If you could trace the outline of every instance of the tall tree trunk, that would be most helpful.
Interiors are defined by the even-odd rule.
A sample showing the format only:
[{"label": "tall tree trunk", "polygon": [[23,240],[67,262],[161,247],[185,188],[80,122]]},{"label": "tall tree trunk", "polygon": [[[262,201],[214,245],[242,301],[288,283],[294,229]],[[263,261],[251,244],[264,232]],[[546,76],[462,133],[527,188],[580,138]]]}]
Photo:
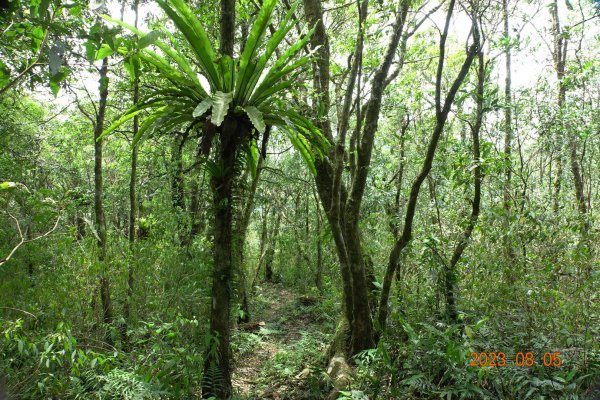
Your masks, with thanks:
[{"label": "tall tree trunk", "polygon": [[265,258],[265,282],[273,282],[273,264],[276,245],[280,226],[281,218],[281,213],[278,213],[273,229],[267,244],[267,248]]},{"label": "tall tree trunk", "polygon": [[177,235],[180,244],[184,245],[187,239],[187,234],[184,228],[185,226],[184,219],[186,208],[184,190],[184,178],[182,154],[182,148],[185,140],[185,136],[176,135],[173,140],[171,148],[171,166],[172,170],[171,183],[171,189],[172,205],[176,215],[176,227]]},{"label": "tall tree trunk", "polygon": [[223,55],[228,55],[232,58],[234,54],[235,32],[235,21],[236,17],[235,10],[235,0],[221,0],[220,27],[220,53]]},{"label": "tall tree trunk", "polygon": [[[504,251],[505,255],[511,266],[515,262],[517,254],[514,250],[511,236],[509,236],[511,220],[511,192],[512,170],[512,142],[514,134],[512,120],[512,74],[511,65],[512,59],[509,24],[508,0],[503,0],[503,13],[504,35],[507,41],[505,53],[505,66],[506,72],[504,92],[504,155],[506,158],[506,164],[503,186],[503,207],[506,213],[504,221],[504,230],[506,234],[503,240]],[[515,278],[514,270],[510,267],[506,269],[505,275],[508,282],[514,282]]]},{"label": "tall tree trunk", "polygon": [[[505,176],[503,194],[504,207],[509,213],[510,205],[510,189],[512,174],[512,164],[511,160],[513,131],[512,126],[512,81],[511,62],[512,58],[510,41],[506,44],[505,57],[505,66],[506,72],[504,94],[504,99],[505,103],[504,108],[504,152],[507,162],[507,166],[505,170]],[[508,0],[503,0],[503,10],[504,36],[507,41],[510,38],[509,23]]]},{"label": "tall tree trunk", "polygon": [[405,151],[406,133],[410,124],[410,117],[407,115],[403,121],[400,136],[399,162],[397,174],[391,179],[394,181],[396,190],[394,199],[394,203],[390,207],[389,215],[390,219],[389,226],[393,236],[394,240],[398,240],[400,232],[399,230],[400,226],[399,221],[402,209],[401,208],[401,195],[404,181],[405,157]]},{"label": "tall tree trunk", "polygon": [[204,399],[214,395],[217,399],[228,399],[232,392],[230,364],[230,347],[231,279],[234,265],[233,246],[233,187],[235,176],[235,167],[236,157],[239,146],[236,140],[238,126],[235,120],[227,116],[221,128],[219,150],[218,156],[222,166],[222,173],[211,176],[211,186],[213,193],[214,223],[214,264],[213,269],[210,326],[210,331],[213,336],[212,344],[206,355],[202,392]]},{"label": "tall tree trunk", "polygon": [[483,106],[485,82],[485,68],[483,51],[478,54],[478,72],[477,76],[478,80],[476,98],[476,119],[471,129],[472,137],[472,157],[475,167],[473,170],[474,192],[472,203],[472,209],[468,223],[456,245],[451,259],[446,269],[445,274],[446,313],[450,322],[454,324],[458,322],[458,316],[456,306],[456,297],[457,265],[468,243],[479,216],[481,200],[481,186],[482,176],[480,162],[480,132],[483,120]]},{"label": "tall tree trunk", "polygon": [[322,219],[321,208],[318,197],[314,188],[313,189],[313,194],[315,202],[316,216],[316,230],[315,234],[317,243],[316,244],[317,257],[316,261],[316,265],[315,284],[320,293],[323,294],[324,290],[323,283],[323,267],[322,244]]},{"label": "tall tree trunk", "polygon": [[[204,399],[214,396],[218,399],[227,399],[231,397],[232,391],[230,364],[230,329],[231,299],[231,277],[234,265],[232,250],[233,232],[233,187],[235,176],[235,167],[237,152],[246,133],[233,116],[227,115],[218,131],[219,135],[219,148],[215,158],[222,166],[220,174],[211,176],[211,188],[213,193],[214,231],[214,257],[210,321],[210,331],[214,339],[206,354],[202,387],[202,395]],[[235,0],[221,0],[220,34],[220,53],[233,58],[235,35]]]},{"label": "tall tree trunk", "polygon": [[[370,164],[375,134],[377,130],[379,117],[384,90],[391,81],[387,76],[403,33],[410,2],[401,1],[398,8],[391,38],[382,63],[373,76],[371,83],[371,93],[365,109],[364,126],[361,135],[357,135],[357,153],[355,167],[351,172],[352,182],[348,189],[343,183],[346,132],[349,128],[348,120],[350,107],[353,101],[354,86],[359,80],[358,72],[361,66],[363,42],[363,23],[366,19],[368,1],[358,2],[359,26],[356,46],[341,113],[337,142],[332,151],[333,165],[326,161],[316,162],[317,176],[315,181],[336,245],[343,281],[345,312],[351,330],[350,353],[352,355],[374,346],[374,331],[368,297],[368,288],[358,222]],[[317,109],[329,110],[329,52],[328,39],[324,28],[321,2],[314,0],[304,0],[305,12],[309,24],[316,26],[311,42],[313,47],[318,47],[314,70],[314,84],[320,94],[316,102],[321,104]],[[334,143],[329,120],[325,117],[315,122],[330,142]],[[363,120],[359,114],[358,122]]]},{"label": "tall tree trunk", "polygon": [[110,282],[108,274],[106,262],[107,248],[107,236],[103,200],[103,170],[102,166],[103,158],[103,140],[99,139],[104,129],[105,116],[108,94],[108,57],[103,59],[100,70],[99,89],[99,100],[98,109],[94,131],[94,184],[95,188],[94,195],[95,223],[98,236],[97,241],[99,253],[98,259],[101,265],[101,270],[99,278],[99,284],[103,318],[104,324],[111,324],[113,320],[113,316],[110,291]]},{"label": "tall tree trunk", "polygon": [[266,252],[268,236],[268,222],[269,206],[268,206],[261,211],[262,216],[261,229],[259,248],[259,255],[256,268],[251,285],[251,293],[254,293],[256,282],[262,266]]},{"label": "tall tree trunk", "polygon": [[202,186],[198,176],[194,176],[192,179],[191,195],[190,210],[190,227],[189,238],[186,240],[189,245],[194,239],[204,228],[204,224],[200,206],[202,193],[201,188],[202,187],[204,182],[204,178],[202,179]]},{"label": "tall tree trunk", "polygon": [[562,181],[563,153],[564,117],[563,112],[566,93],[566,87],[563,80],[565,69],[565,61],[567,50],[568,40],[564,37],[561,29],[558,8],[558,1],[554,0],[550,7],[552,17],[554,46],[553,53],[554,64],[557,76],[559,89],[558,96],[559,124],[555,125],[559,127],[555,134],[555,150],[556,154],[555,159],[555,176],[553,198],[553,209],[555,213],[558,213],[560,205],[560,194]]},{"label": "tall tree trunk", "polygon": [[422,185],[431,170],[433,161],[439,140],[444,129],[449,113],[457,92],[467,75],[474,58],[480,50],[479,41],[479,32],[477,24],[473,21],[472,28],[474,40],[467,50],[466,58],[444,101],[442,102],[441,94],[447,35],[455,4],[455,0],[451,0],[446,17],[445,27],[440,39],[438,64],[436,76],[436,91],[435,95],[436,115],[436,124],[428,145],[427,152],[420,171],[412,185],[407,206],[402,234],[393,247],[390,253],[388,264],[384,278],[382,291],[379,306],[378,321],[381,329],[385,329],[388,312],[388,301],[393,277],[396,272],[402,252],[412,238],[413,222],[419,193]]},{"label": "tall tree trunk", "polygon": [[[130,321],[130,309],[134,288],[134,264],[136,259],[135,254],[136,229],[137,221],[137,196],[136,192],[137,172],[138,150],[138,146],[132,146],[129,191],[129,225],[128,236],[130,255],[127,270],[128,279],[127,280],[127,293],[123,311],[124,325],[122,329],[122,339],[126,348],[128,347],[128,335],[127,333]],[[136,106],[139,101],[139,76],[138,71],[134,71],[133,93],[132,102]],[[139,131],[139,116],[135,115],[133,121],[133,130],[132,135],[134,139]],[[134,5],[135,20],[134,25],[137,29],[138,23],[138,11],[139,1],[135,0]]]}]

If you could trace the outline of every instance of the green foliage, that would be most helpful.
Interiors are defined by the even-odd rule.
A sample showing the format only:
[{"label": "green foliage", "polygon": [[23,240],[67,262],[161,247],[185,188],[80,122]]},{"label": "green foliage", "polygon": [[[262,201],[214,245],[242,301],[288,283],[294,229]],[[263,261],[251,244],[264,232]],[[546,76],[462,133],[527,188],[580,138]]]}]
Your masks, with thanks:
[{"label": "green foliage", "polygon": [[[323,136],[310,122],[279,99],[294,82],[287,77],[299,73],[310,61],[309,56],[295,57],[308,45],[310,33],[288,48],[266,69],[274,53],[293,26],[292,17],[295,7],[289,12],[268,41],[263,43],[276,1],[264,2],[253,25],[239,60],[233,60],[226,54],[217,59],[205,29],[190,9],[182,0],[159,1],[159,4],[186,40],[186,45],[196,57],[188,60],[183,52],[176,52],[159,39],[160,34],[146,34],[131,26],[106,16],[106,19],[122,26],[136,34],[144,42],[139,45],[136,54],[143,60],[158,69],[173,85],[156,91],[129,110],[102,134],[107,135],[145,109],[150,111],[134,141],[134,145],[148,132],[158,128],[164,132],[182,125],[192,126],[203,121],[210,110],[211,123],[219,128],[228,113],[239,113],[238,109],[247,115],[256,130],[263,133],[267,124],[277,126],[285,131],[294,145],[299,151],[314,174],[314,153],[319,154],[326,149],[327,143]],[[194,63],[199,66],[203,75],[209,82],[210,90],[205,90],[193,69]],[[151,35],[152,43],[162,51],[165,57],[159,55],[148,48],[149,40],[144,39]],[[265,50],[260,54],[263,45]]]}]

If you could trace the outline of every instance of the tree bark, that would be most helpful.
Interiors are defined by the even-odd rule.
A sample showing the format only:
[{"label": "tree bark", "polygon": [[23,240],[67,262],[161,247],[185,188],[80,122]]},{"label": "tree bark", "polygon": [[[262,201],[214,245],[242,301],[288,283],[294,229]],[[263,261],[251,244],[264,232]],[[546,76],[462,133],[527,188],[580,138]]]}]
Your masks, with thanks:
[{"label": "tree bark", "polygon": [[[505,103],[504,108],[504,154],[508,164],[505,170],[505,177],[503,194],[504,206],[508,213],[510,209],[510,190],[512,174],[512,165],[511,161],[513,132],[512,125],[512,81],[511,62],[512,58],[510,41],[506,46],[505,57],[505,66],[506,72],[504,92],[504,99]],[[508,0],[503,0],[503,10],[504,36],[507,41],[510,38],[508,4]]]},{"label": "tree bark", "polygon": [[[378,320],[380,329],[385,329],[387,320],[389,295],[394,274],[396,273],[402,251],[412,238],[413,222],[420,188],[431,170],[434,156],[450,110],[457,92],[466,77],[474,58],[479,51],[479,42],[478,37],[469,47],[466,58],[443,103],[441,99],[442,79],[448,31],[454,8],[455,0],[451,0],[446,17],[445,27],[440,40],[440,47],[436,80],[436,92],[435,96],[436,114],[436,124],[428,145],[426,156],[420,172],[412,185],[407,206],[402,234],[391,250],[385,276],[379,305]],[[475,21],[472,26],[473,37],[480,35]]]},{"label": "tree bark", "polygon": [[172,171],[171,180],[171,190],[172,206],[175,211],[177,236],[181,245],[185,245],[187,235],[184,228],[186,225],[184,221],[184,216],[186,212],[186,208],[184,190],[184,176],[182,154],[182,148],[184,144],[185,137],[178,134],[173,138],[171,149],[171,167]]},{"label": "tree bark", "polygon": [[265,258],[265,282],[273,282],[273,264],[276,245],[280,226],[281,218],[281,213],[278,213],[273,229],[267,244],[267,248]]},{"label": "tree bark", "polygon": [[233,247],[233,187],[235,176],[235,165],[240,143],[240,132],[241,128],[233,116],[228,115],[220,128],[220,140],[218,158],[222,165],[222,173],[211,176],[211,188],[213,193],[214,225],[214,264],[213,269],[210,324],[210,331],[213,337],[211,348],[207,351],[204,368],[204,377],[202,385],[203,398],[214,396],[219,399],[228,399],[232,393],[230,362],[230,325],[231,303],[231,281],[234,264]]},{"label": "tree bark", "polygon": [[[104,129],[105,116],[108,94],[108,58],[104,58],[100,69],[98,110],[94,130],[94,195],[95,225],[97,233],[97,244],[99,252],[98,260],[101,264],[101,270],[99,278],[99,285],[102,308],[103,320],[104,324],[111,324],[113,320],[113,316],[110,291],[110,282],[105,263],[107,254],[107,237],[103,198],[103,140],[99,139]],[[107,341],[111,340],[107,335]]]},{"label": "tree bark", "polygon": [[236,18],[235,9],[235,0],[221,0],[220,29],[220,53],[223,55],[228,55],[232,58],[234,54],[235,34],[235,16]]},{"label": "tree bark", "polygon": [[568,42],[566,38],[563,38],[558,11],[558,1],[554,0],[550,7],[552,17],[554,46],[553,52],[553,56],[558,82],[558,104],[560,124],[558,124],[559,128],[555,135],[555,152],[556,150],[555,163],[556,167],[553,197],[553,212],[558,213],[560,206],[560,195],[562,180],[562,176],[563,162],[562,158],[563,148],[563,111],[566,94],[566,87],[563,81],[565,70],[565,60]]},{"label": "tree bark", "polygon": [[323,266],[322,243],[322,216],[319,202],[318,197],[314,188],[313,189],[313,195],[315,200],[316,218],[316,249],[317,253],[316,266],[315,281],[315,285],[320,293],[323,294],[324,290],[323,283]]},{"label": "tree bark", "polygon": [[[317,187],[336,245],[343,281],[345,313],[351,329],[351,355],[374,346],[374,329],[371,317],[371,309],[368,298],[368,288],[358,223],[362,199],[364,195],[375,135],[377,129],[383,94],[386,87],[391,81],[388,77],[389,70],[397,50],[405,24],[410,2],[400,1],[393,27],[391,38],[382,63],[373,76],[371,83],[371,94],[366,106],[364,127],[361,133],[356,135],[357,151],[355,168],[351,171],[352,181],[349,189],[342,182],[345,153],[345,140],[350,106],[362,56],[363,34],[363,22],[366,18],[368,2],[364,1],[358,4],[359,26],[353,64],[351,69],[338,130],[338,140],[330,155],[334,161],[333,165],[323,160],[316,162],[317,175],[315,179]],[[320,94],[317,101],[321,105],[315,109],[329,109],[329,50],[328,41],[323,22],[321,3],[315,0],[304,0],[305,12],[309,24],[317,26],[310,42],[314,48],[318,47],[314,69],[314,84]],[[333,143],[330,124],[326,116],[320,116],[316,123],[329,141]]]},{"label": "tree bark", "polygon": [[455,247],[451,260],[445,271],[446,303],[446,311],[449,321],[455,325],[458,321],[458,316],[456,306],[456,287],[457,275],[456,266],[469,242],[471,235],[479,217],[481,200],[481,186],[482,176],[480,162],[480,132],[483,120],[483,105],[485,82],[485,68],[483,51],[478,54],[478,78],[476,98],[476,119],[474,124],[471,129],[472,137],[472,157],[475,167],[473,170],[474,192],[472,203],[472,209],[469,221]]},{"label": "tree bark", "polygon": [[[213,193],[214,231],[214,254],[210,322],[210,332],[213,337],[212,344],[207,351],[205,358],[202,392],[203,398],[215,397],[219,399],[229,399],[232,394],[230,363],[231,278],[233,267],[232,243],[233,239],[233,191],[236,157],[242,141],[246,139],[249,128],[239,123],[235,115],[228,114],[219,129],[219,148],[215,158],[221,165],[220,174],[211,176],[211,188]],[[235,0],[222,0],[221,5],[220,32],[220,54],[233,57],[235,36]]]},{"label": "tree bark", "polygon": [[[122,328],[122,339],[126,348],[129,346],[128,334],[127,333],[130,321],[130,310],[134,287],[134,276],[135,248],[138,206],[137,208],[137,196],[136,192],[137,174],[138,146],[132,146],[129,191],[129,223],[128,236],[130,255],[127,270],[128,279],[127,280],[127,292],[123,312],[124,325]],[[139,101],[139,76],[138,71],[134,71],[133,91],[132,102],[136,106]],[[134,139],[139,131],[139,116],[135,115],[133,121],[133,129],[132,136]],[[138,23],[138,11],[139,1],[135,0],[134,5],[135,20],[134,25],[137,29]]]}]

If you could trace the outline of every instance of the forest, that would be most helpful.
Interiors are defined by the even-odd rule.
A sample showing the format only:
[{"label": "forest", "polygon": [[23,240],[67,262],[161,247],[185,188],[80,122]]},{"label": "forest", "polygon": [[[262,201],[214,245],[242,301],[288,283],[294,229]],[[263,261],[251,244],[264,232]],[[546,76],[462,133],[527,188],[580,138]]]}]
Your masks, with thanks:
[{"label": "forest", "polygon": [[328,399],[388,400],[434,399],[600,399],[600,188],[600,0],[1,0],[0,11],[0,400],[39,399]]}]

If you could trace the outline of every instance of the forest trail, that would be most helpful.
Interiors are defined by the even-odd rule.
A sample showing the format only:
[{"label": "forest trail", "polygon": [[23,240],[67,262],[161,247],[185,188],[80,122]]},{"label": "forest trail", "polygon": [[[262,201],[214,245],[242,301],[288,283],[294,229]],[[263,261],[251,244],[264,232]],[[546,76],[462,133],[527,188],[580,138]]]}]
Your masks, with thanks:
[{"label": "forest trail", "polygon": [[[290,390],[289,384],[294,382],[270,382],[267,388],[259,387],[258,379],[265,364],[278,353],[284,351],[291,351],[294,345],[302,336],[302,332],[311,329],[311,325],[315,323],[308,316],[296,315],[290,318],[290,311],[299,305],[299,295],[277,284],[270,284],[260,288],[262,300],[260,304],[254,306],[252,322],[261,324],[253,333],[260,338],[260,342],[255,344],[250,351],[236,354],[232,376],[232,383],[235,391],[241,398],[280,399]],[[302,370],[297,376],[290,378],[296,381],[309,374],[309,370]]]}]

